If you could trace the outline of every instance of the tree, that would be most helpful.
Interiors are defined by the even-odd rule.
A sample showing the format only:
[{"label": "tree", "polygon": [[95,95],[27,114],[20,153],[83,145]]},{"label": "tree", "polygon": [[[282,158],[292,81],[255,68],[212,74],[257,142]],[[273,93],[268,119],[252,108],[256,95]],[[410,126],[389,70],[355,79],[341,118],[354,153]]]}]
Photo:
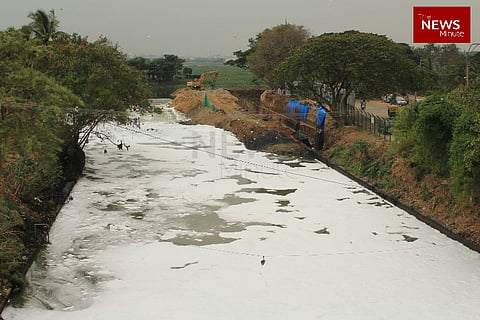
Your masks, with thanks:
[{"label": "tree", "polygon": [[293,51],[277,70],[276,75],[276,83],[286,83],[292,92],[323,102],[330,103],[335,110],[338,106],[341,97],[346,97],[353,91],[360,93],[366,98],[379,97],[385,93],[402,92],[415,86],[414,76],[416,72],[416,64],[409,54],[406,46],[394,42],[383,36],[355,31],[348,31],[341,33],[327,33],[308,40],[305,44]]},{"label": "tree", "polygon": [[175,55],[164,55],[164,58],[148,59],[142,57],[138,57],[128,60],[128,64],[134,67],[139,70],[145,75],[146,75],[149,81],[154,83],[165,82],[170,82],[175,80],[176,76],[181,73],[185,60],[179,58]]},{"label": "tree", "polygon": [[460,51],[458,47],[454,44],[448,44],[439,46],[434,44],[428,44],[420,48],[414,48],[413,52],[419,66],[421,73],[421,85],[419,89],[425,93],[440,92],[447,92],[453,90],[459,85],[464,82],[465,70],[465,57]]},{"label": "tree", "polygon": [[57,184],[61,170],[58,156],[64,146],[65,138],[69,136],[69,127],[63,122],[69,109],[76,107],[83,107],[83,101],[68,89],[60,85],[56,80],[33,68],[39,63],[34,58],[46,53],[43,44],[39,46],[33,42],[25,40],[21,32],[11,31],[0,34],[0,66],[1,74],[0,87],[0,165],[2,178],[7,181],[10,192],[27,203],[34,203],[33,199],[41,194],[50,192]]},{"label": "tree", "polygon": [[286,23],[272,28],[273,29],[266,29],[258,36],[251,53],[247,57],[247,61],[249,68],[255,75],[264,80],[270,85],[274,85],[274,79],[275,69],[282,63],[284,59],[288,57],[293,50],[305,42],[309,37],[308,31],[304,29],[304,27]]},{"label": "tree", "polygon": [[462,200],[466,199],[476,203],[480,203],[480,79],[478,78],[471,81],[468,88],[460,87],[450,93],[448,97],[452,104],[456,106],[459,111],[458,117],[454,123],[453,136],[449,151],[450,157],[450,172],[452,184],[452,189],[457,197]]},{"label": "tree", "polygon": [[260,33],[256,36],[255,40],[254,38],[249,38],[249,42],[248,49],[244,51],[239,50],[232,53],[238,58],[236,59],[229,60],[225,62],[225,65],[235,66],[244,69],[248,69],[249,65],[247,60],[248,56],[252,55],[255,51],[258,40],[261,38],[262,34]]},{"label": "tree", "polygon": [[[42,58],[45,63],[39,63],[39,70],[54,78],[61,84],[69,89],[83,100],[85,107],[74,116],[75,128],[73,132],[72,141],[85,142],[90,132],[99,121],[116,119],[124,121],[126,115],[126,111],[133,106],[139,109],[149,109],[149,104],[147,99],[150,95],[149,87],[141,73],[127,63],[126,56],[106,38],[100,38],[92,43],[76,35],[68,36],[63,35],[62,39],[53,42],[49,47],[48,54]],[[83,132],[82,137],[79,141],[79,135]]]},{"label": "tree", "polygon": [[470,65],[469,68],[469,80],[472,80],[478,78],[480,74],[480,52],[475,52],[477,53],[472,54],[469,60]]},{"label": "tree", "polygon": [[50,10],[48,14],[42,10],[38,10],[34,12],[31,12],[28,16],[32,21],[29,26],[30,26],[34,37],[42,40],[46,44],[53,40],[58,30],[59,22],[55,15],[54,10]]}]

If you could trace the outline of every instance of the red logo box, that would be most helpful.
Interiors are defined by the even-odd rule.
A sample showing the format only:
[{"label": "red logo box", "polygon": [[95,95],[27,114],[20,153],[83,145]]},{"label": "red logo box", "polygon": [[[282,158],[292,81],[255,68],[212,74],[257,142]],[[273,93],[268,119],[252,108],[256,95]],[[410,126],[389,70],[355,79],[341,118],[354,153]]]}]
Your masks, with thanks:
[{"label": "red logo box", "polygon": [[413,7],[413,43],[470,43],[471,35],[471,7]]}]

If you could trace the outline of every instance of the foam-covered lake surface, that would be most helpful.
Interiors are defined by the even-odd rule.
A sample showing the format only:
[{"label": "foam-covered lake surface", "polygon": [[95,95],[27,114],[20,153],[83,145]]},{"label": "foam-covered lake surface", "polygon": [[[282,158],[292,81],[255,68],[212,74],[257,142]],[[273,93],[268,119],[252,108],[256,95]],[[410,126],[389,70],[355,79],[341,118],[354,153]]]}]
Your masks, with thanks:
[{"label": "foam-covered lake surface", "polygon": [[97,130],[129,146],[121,150],[111,143],[93,136],[86,147],[87,163],[84,173],[72,192],[73,199],[63,207],[51,231],[50,244],[41,253],[27,275],[31,284],[25,294],[3,312],[6,320],[75,319],[337,319],[478,319],[480,312],[480,255],[453,241],[320,162],[282,157],[248,150],[230,133],[212,127],[182,125],[175,123],[182,116],[171,109],[165,109],[164,115],[144,118],[140,127],[126,127],[104,124]]}]

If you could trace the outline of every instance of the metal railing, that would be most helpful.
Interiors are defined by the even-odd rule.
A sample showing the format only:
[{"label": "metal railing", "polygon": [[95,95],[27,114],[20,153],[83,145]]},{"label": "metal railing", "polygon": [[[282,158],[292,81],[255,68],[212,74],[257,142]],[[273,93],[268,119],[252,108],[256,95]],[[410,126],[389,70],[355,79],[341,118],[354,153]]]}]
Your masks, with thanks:
[{"label": "metal railing", "polygon": [[392,137],[392,133],[391,131],[393,123],[392,124],[392,119],[376,115],[357,108],[353,106],[349,106],[348,111],[343,113],[335,112],[331,112],[330,115],[336,119],[342,125],[353,125],[365,131],[367,131],[385,140],[391,141]]}]

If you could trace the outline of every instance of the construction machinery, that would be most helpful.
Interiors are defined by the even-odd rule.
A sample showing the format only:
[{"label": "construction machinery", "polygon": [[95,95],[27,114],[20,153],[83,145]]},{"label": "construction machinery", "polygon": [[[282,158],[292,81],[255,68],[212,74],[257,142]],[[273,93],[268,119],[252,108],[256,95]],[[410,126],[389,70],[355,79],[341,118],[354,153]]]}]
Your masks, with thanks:
[{"label": "construction machinery", "polygon": [[213,78],[211,82],[211,87],[214,88],[216,80],[218,76],[219,72],[217,71],[211,71],[209,72],[208,72],[201,74],[200,78],[195,81],[191,81],[187,82],[187,87],[192,87],[190,88],[198,89],[202,88],[203,83],[206,77],[213,75]]}]

